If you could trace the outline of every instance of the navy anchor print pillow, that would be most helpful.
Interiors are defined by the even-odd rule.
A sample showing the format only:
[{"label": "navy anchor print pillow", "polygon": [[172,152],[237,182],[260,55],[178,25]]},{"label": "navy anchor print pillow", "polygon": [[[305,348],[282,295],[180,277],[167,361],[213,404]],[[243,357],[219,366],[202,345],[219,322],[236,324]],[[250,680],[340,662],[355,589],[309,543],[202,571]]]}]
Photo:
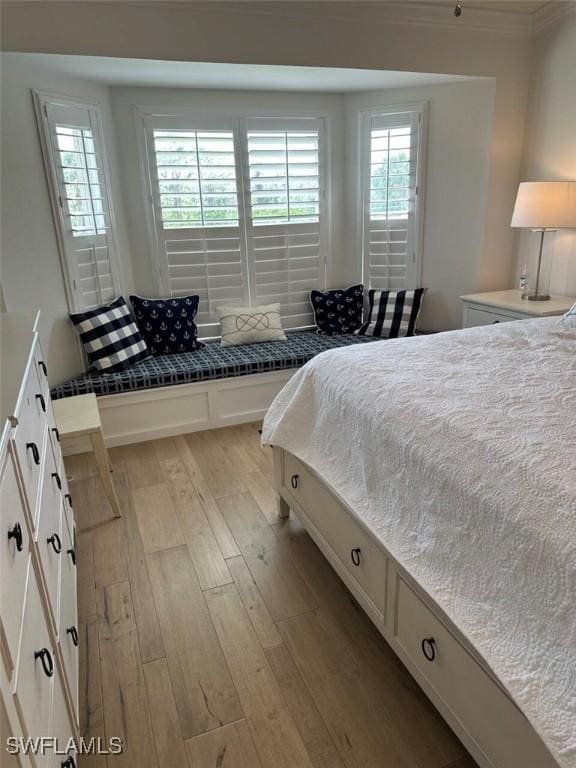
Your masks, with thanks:
[{"label": "navy anchor print pillow", "polygon": [[169,298],[163,299],[147,298],[131,295],[130,300],[132,304],[137,325],[152,355],[165,355],[202,349],[205,345],[197,340],[198,329],[194,321],[199,305],[199,296],[195,295],[178,298]]},{"label": "navy anchor print pillow", "polygon": [[363,310],[363,285],[359,284],[346,289],[329,290],[324,292],[313,290],[310,297],[315,316],[315,320],[317,328],[317,333],[325,335],[351,334],[361,326]]}]

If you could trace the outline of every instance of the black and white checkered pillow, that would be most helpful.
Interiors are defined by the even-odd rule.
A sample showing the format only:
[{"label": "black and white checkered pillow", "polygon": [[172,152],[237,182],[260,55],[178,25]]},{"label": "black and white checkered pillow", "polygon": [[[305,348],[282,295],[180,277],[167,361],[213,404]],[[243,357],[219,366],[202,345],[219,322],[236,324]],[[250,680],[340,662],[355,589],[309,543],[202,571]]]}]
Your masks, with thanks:
[{"label": "black and white checkered pillow", "polygon": [[102,372],[111,373],[123,370],[137,362],[149,357],[150,353],[135,323],[123,296],[113,302],[85,312],[71,314],[70,317],[80,337],[87,355],[90,367]]},{"label": "black and white checkered pillow", "polygon": [[391,291],[383,291],[369,290],[369,302],[368,319],[356,333],[361,335],[390,338],[409,336],[414,335],[416,321],[420,310],[424,289],[420,288],[413,290]]}]

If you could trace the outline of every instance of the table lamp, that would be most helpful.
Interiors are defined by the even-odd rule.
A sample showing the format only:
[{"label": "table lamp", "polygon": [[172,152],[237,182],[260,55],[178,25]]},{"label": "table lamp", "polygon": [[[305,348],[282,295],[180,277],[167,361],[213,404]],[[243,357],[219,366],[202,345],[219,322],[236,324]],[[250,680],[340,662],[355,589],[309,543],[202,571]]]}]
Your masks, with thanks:
[{"label": "table lamp", "polygon": [[576,181],[548,181],[544,182],[520,182],[511,223],[511,227],[522,228],[528,228],[534,231],[540,232],[540,242],[536,278],[534,290],[523,293],[521,298],[534,301],[544,301],[550,298],[546,286],[542,285],[542,261],[544,238],[547,231],[554,231],[561,228],[576,228]]}]

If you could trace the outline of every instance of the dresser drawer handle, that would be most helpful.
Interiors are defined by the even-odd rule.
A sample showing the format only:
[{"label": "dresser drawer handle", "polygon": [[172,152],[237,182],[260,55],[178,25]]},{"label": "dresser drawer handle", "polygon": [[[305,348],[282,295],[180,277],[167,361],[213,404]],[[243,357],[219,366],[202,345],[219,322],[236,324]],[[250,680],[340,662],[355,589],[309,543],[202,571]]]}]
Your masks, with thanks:
[{"label": "dresser drawer handle", "polygon": [[50,652],[47,648],[42,648],[42,649],[34,653],[34,660],[40,659],[42,664],[43,670],[47,677],[52,677],[53,675],[54,668],[52,656]]},{"label": "dresser drawer handle", "polygon": [[428,638],[424,638],[421,643],[421,648],[424,656],[429,662],[433,662],[436,656],[435,645],[435,639],[432,637]]},{"label": "dresser drawer handle", "polygon": [[54,472],[50,476],[55,479],[57,485],[59,490],[63,489],[62,488],[62,484],[61,479],[58,473]]},{"label": "dresser drawer handle", "polygon": [[353,565],[357,567],[360,565],[361,557],[361,549],[359,548],[353,548],[350,553],[351,558]]},{"label": "dresser drawer handle", "polygon": [[291,476],[290,484],[293,489],[297,489],[299,485],[299,474],[295,474]]},{"label": "dresser drawer handle", "polygon": [[42,394],[36,394],[35,397],[40,403],[42,409],[45,414],[46,411],[46,405],[45,400]]},{"label": "dresser drawer handle", "polygon": [[45,376],[47,377],[47,367],[44,361],[42,360],[41,359],[38,363],[38,365],[42,370]]},{"label": "dresser drawer handle", "polygon": [[61,768],[76,768],[76,764],[74,759],[72,756],[68,756],[65,760],[61,762]]},{"label": "dresser drawer handle", "polygon": [[59,441],[60,443],[60,435],[59,431],[57,427],[52,427],[51,430],[55,437],[58,443]]},{"label": "dresser drawer handle", "polygon": [[77,630],[75,626],[70,626],[66,631],[71,637],[73,644],[77,647],[79,643]]},{"label": "dresser drawer handle", "polygon": [[47,538],[47,543],[51,545],[56,554],[60,554],[62,549],[61,539],[57,533],[53,533],[50,537]]},{"label": "dresser drawer handle", "polygon": [[67,553],[70,557],[73,565],[76,566],[76,559],[75,550],[71,548],[67,550]]},{"label": "dresser drawer handle", "polygon": [[28,442],[30,443],[26,443],[26,450],[31,450],[34,462],[36,465],[40,465],[40,457],[37,445],[33,442]]},{"label": "dresser drawer handle", "polygon": [[70,493],[66,493],[65,496],[65,498],[71,509],[73,506],[72,498]]},{"label": "dresser drawer handle", "polygon": [[21,527],[19,523],[15,523],[13,527],[8,531],[8,540],[14,538],[16,545],[17,552],[21,552],[23,548],[23,536]]}]

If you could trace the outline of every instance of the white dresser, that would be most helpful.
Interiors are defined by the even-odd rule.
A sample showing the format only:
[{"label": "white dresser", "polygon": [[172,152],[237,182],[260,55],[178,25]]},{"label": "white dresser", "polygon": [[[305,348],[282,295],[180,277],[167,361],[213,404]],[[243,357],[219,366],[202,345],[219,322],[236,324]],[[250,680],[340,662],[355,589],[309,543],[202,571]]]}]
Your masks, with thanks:
[{"label": "white dresser", "polygon": [[493,292],[465,295],[460,297],[463,304],[463,328],[494,324],[516,320],[563,315],[568,311],[576,299],[563,296],[551,296],[550,300],[539,302],[525,300],[521,298],[521,290],[507,290],[505,291]]},{"label": "white dresser", "polygon": [[[0,316],[1,348],[0,531],[0,715],[2,730],[1,763],[42,768],[75,768],[75,759],[70,740],[78,736],[78,636],[75,547],[75,522],[49,392],[47,364],[39,341],[35,317],[9,314]],[[52,737],[56,743],[45,742],[43,754],[19,754],[16,758],[5,755],[7,737],[24,738]]]}]

